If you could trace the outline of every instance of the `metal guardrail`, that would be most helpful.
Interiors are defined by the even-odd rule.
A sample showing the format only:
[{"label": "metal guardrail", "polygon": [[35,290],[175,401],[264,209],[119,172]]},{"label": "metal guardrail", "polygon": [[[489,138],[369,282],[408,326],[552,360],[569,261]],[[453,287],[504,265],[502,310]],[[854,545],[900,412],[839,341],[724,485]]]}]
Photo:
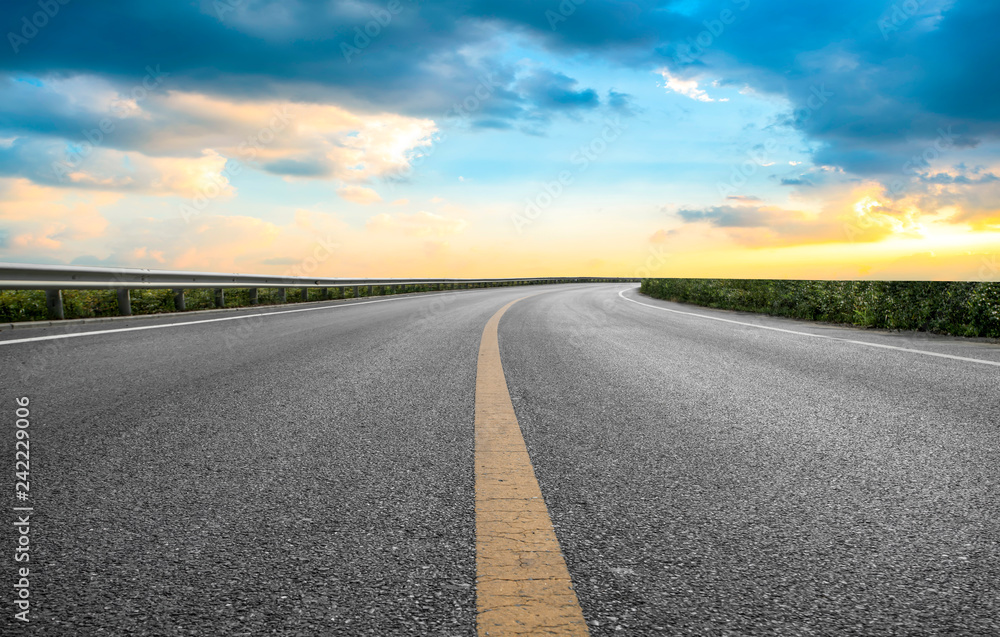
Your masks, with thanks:
[{"label": "metal guardrail", "polygon": [[[45,290],[49,319],[64,319],[62,289],[117,289],[119,314],[126,316],[131,315],[130,289],[173,289],[175,306],[179,312],[185,310],[184,289],[215,288],[215,306],[225,307],[225,289],[250,289],[250,305],[257,305],[258,288],[275,288],[280,290],[279,302],[287,302],[287,288],[301,288],[305,299],[310,288],[323,289],[322,300],[331,299],[330,290],[337,290],[337,298],[358,298],[362,287],[368,287],[368,295],[372,296],[375,287],[389,288],[389,294],[396,293],[396,287],[419,286],[435,286],[439,289],[455,289],[548,283],[639,281],[635,278],[593,277],[553,277],[485,279],[425,278],[410,279],[396,278],[371,279],[353,278],[325,278],[159,270],[131,268],[118,268],[0,263],[0,289]],[[345,295],[349,289],[352,296]]]}]

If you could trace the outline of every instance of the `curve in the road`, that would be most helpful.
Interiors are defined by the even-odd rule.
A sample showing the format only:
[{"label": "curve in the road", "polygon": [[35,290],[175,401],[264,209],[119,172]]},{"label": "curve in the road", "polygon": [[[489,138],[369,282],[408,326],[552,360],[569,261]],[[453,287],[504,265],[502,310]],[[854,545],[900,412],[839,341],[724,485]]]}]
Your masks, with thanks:
[{"label": "curve in the road", "polygon": [[750,327],[816,338],[831,340],[866,346],[912,353],[994,366],[1000,366],[1000,362],[959,356],[941,353],[869,342],[833,337],[825,335],[798,331],[732,320],[719,317],[677,310],[641,302],[625,297],[624,290],[619,292],[619,296],[626,301],[654,309],[690,316],[740,325]]}]

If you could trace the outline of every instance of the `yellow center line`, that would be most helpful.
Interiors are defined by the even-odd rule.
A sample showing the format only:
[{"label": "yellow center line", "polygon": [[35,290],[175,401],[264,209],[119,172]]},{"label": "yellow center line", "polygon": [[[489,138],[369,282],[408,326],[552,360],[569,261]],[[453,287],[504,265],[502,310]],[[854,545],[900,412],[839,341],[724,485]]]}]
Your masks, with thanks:
[{"label": "yellow center line", "polygon": [[536,635],[585,636],[589,633],[522,436],[507,388],[499,352],[498,327],[500,318],[517,299],[497,311],[484,328],[478,359],[475,402],[476,542],[477,560],[477,624],[479,636]]}]

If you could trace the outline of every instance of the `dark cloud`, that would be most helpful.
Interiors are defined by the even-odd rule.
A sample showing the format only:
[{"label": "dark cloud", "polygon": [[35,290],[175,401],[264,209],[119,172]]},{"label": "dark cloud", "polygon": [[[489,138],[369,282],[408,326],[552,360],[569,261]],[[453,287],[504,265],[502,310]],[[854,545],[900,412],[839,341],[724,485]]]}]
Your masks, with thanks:
[{"label": "dark cloud", "polygon": [[[536,6],[505,7],[500,11],[491,3],[459,2],[420,3],[400,0],[398,12],[389,15],[386,2],[357,3],[308,0],[261,0],[181,2],[156,1],[143,3],[109,0],[97,10],[83,3],[67,4],[12,55],[0,55],[0,74],[41,77],[97,74],[125,87],[141,82],[148,66],[161,68],[171,89],[237,97],[284,97],[301,101],[335,101],[351,108],[385,110],[440,119],[487,83],[491,95],[470,115],[474,119],[516,119],[530,110],[560,111],[591,107],[599,103],[597,92],[555,71],[538,70],[521,88],[513,70],[488,53],[499,28],[523,28],[545,12]],[[21,17],[38,11],[37,1],[17,1],[6,5],[7,29],[17,33]],[[55,131],[63,122],[58,118],[46,122],[47,109],[39,109],[36,123],[24,119],[20,125]],[[581,10],[578,22],[623,12],[613,7]],[[483,55],[465,52],[483,46]]]},{"label": "dark cloud", "polygon": [[781,185],[790,186],[799,186],[810,187],[814,185],[812,182],[807,179],[800,177],[796,177],[794,178],[783,178],[779,181]]},{"label": "dark cloud", "polygon": [[513,127],[510,121],[499,119],[478,119],[473,123],[473,127],[485,129],[505,130],[510,129]]},{"label": "dark cloud", "polygon": [[578,88],[578,82],[563,74],[541,69],[533,72],[519,83],[519,87],[528,100],[542,111],[555,111],[594,108],[600,104],[599,95],[592,89],[586,89]]},{"label": "dark cloud", "polygon": [[607,98],[607,104],[611,109],[624,116],[632,116],[642,112],[642,109],[636,106],[630,94],[618,92],[612,89],[608,91]]},{"label": "dark cloud", "polygon": [[760,207],[734,207],[726,205],[699,209],[680,209],[677,214],[686,222],[692,222],[705,221],[717,227],[727,228],[734,227],[746,228],[757,227],[765,227],[769,225],[773,216]]},{"label": "dark cloud", "polygon": [[[332,2],[316,0],[203,0],[188,2],[108,0],[97,9],[85,3],[68,3],[41,29],[0,58],[0,73],[16,76],[69,76],[80,73],[103,75],[126,87],[141,82],[147,66],[161,66],[173,90],[190,90],[231,96],[282,97],[439,118],[471,95],[491,73],[496,79],[491,95],[471,115],[473,128],[514,128],[540,134],[548,117],[593,108],[601,103],[597,88],[582,86],[556,69],[540,69],[525,77],[498,61],[501,36],[515,32],[536,44],[567,55],[586,55],[645,71],[667,66],[682,77],[704,72],[724,84],[748,84],[759,92],[787,97],[793,107],[783,121],[815,142],[814,162],[885,181],[913,181],[912,165],[927,167],[926,159],[961,162],[964,149],[997,142],[1000,135],[1000,83],[993,81],[1000,43],[993,33],[1000,20],[1000,3],[971,0],[926,0],[914,3],[860,0],[803,4],[774,0],[590,0],[586,2],[453,0],[420,3],[401,0],[397,14],[386,14],[387,2]],[[51,135],[65,135],[77,125],[72,105],[52,103],[22,107],[17,117],[0,115],[0,128],[16,126]],[[23,17],[39,10],[36,0],[7,2],[3,32],[21,33]],[[631,107],[625,95],[607,92],[607,107],[624,111]]]},{"label": "dark cloud", "polygon": [[479,19],[490,19],[525,30],[541,40],[552,49],[574,53],[584,51],[612,58],[620,62],[632,64],[654,62],[662,62],[662,55],[655,50],[665,42],[678,38],[699,28],[700,21],[672,8],[682,8],[690,3],[685,0],[652,1],[648,0],[601,0],[573,1],[549,0],[542,2],[534,0],[510,0],[501,3],[494,0],[481,0],[471,3],[451,3],[451,9],[464,9],[466,15],[475,16]]},{"label": "dark cloud", "polygon": [[[700,59],[700,70],[735,77],[761,91],[785,95],[794,106],[785,123],[822,143],[814,158],[817,163],[838,166],[854,173],[886,180],[907,179],[905,163],[926,153],[934,158],[955,155],[987,138],[995,142],[1000,132],[1000,85],[991,81],[995,59],[1000,59],[1000,41],[991,34],[1000,19],[1000,4],[958,0],[953,3],[933,0],[905,5],[919,7],[912,15],[898,3],[847,0],[836,3],[814,3],[791,10],[784,2],[754,3],[740,14],[741,21],[723,31]],[[706,2],[703,15],[711,16],[720,4]]]},{"label": "dark cloud", "polygon": [[992,173],[987,173],[977,177],[970,177],[964,174],[953,175],[946,173],[936,173],[932,175],[921,176],[921,180],[927,183],[942,185],[951,184],[956,184],[967,185],[992,183],[1000,180],[997,176]]},{"label": "dark cloud", "polygon": [[70,155],[65,152],[66,145],[49,140],[38,140],[22,137],[14,140],[9,147],[0,147],[0,176],[11,177],[24,177],[36,183],[48,185],[63,185],[56,170],[56,166],[62,166],[66,174],[85,159],[79,155]]},{"label": "dark cloud", "polygon": [[283,159],[264,164],[262,167],[265,171],[279,175],[306,177],[317,177],[330,174],[331,170],[325,161],[318,160],[314,161],[307,161],[288,159]]}]

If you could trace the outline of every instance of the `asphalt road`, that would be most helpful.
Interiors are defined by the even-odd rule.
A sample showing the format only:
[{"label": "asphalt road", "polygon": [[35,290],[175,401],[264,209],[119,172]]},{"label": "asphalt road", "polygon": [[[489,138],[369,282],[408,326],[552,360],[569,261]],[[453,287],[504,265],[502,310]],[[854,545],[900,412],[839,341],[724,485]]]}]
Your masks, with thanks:
[{"label": "asphalt road", "polygon": [[[15,397],[30,397],[31,485],[29,501],[5,500],[2,634],[73,635],[472,635],[476,634],[473,426],[476,361],[484,324],[502,305],[525,295],[499,322],[500,350],[511,398],[591,635],[999,635],[1000,627],[1000,368],[963,359],[1000,362],[1000,346],[958,339],[881,333],[683,306],[641,297],[630,284],[591,284],[475,290],[312,305],[310,311],[10,344],[18,339],[241,316],[239,312],[0,332],[0,404],[5,464],[14,465]],[[31,505],[30,624],[14,621],[14,506]],[[820,338],[714,320],[707,316],[832,337]],[[849,342],[853,340],[955,356],[946,358]],[[13,495],[13,471],[4,469],[1,487]]]}]

